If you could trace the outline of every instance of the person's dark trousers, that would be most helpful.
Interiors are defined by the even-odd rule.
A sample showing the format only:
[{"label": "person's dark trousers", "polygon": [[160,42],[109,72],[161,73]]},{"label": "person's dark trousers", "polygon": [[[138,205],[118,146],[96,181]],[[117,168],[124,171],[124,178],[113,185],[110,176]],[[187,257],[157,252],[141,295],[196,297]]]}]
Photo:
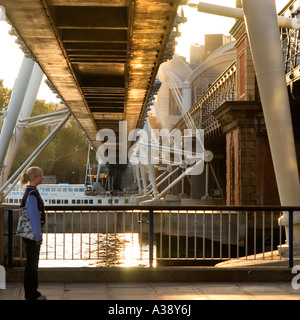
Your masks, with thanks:
[{"label": "person's dark trousers", "polygon": [[40,248],[40,245],[37,245],[35,241],[23,238],[26,248],[26,262],[24,274],[24,281],[25,299],[34,300],[38,298],[41,294],[37,291],[38,285],[38,268]]}]

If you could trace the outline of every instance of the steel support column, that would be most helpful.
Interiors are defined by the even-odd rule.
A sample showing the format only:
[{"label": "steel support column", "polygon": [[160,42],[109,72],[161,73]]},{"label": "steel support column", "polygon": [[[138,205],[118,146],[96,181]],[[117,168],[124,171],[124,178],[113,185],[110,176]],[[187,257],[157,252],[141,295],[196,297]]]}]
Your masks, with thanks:
[{"label": "steel support column", "polygon": [[[288,93],[286,84],[278,21],[275,4],[275,0],[243,0],[243,7],[245,15],[245,19],[258,85],[269,141],[279,193],[281,205],[286,206],[300,206],[300,193],[299,174],[298,170],[290,107]],[[295,213],[294,220],[294,237],[295,245],[300,247],[300,215]],[[286,228],[286,234],[288,234],[288,213],[285,213],[282,222]]]},{"label": "steel support column", "polygon": [[[200,161],[196,162],[197,163],[193,166],[187,168],[173,181],[158,195],[161,197],[165,194],[178,183],[187,176],[191,174],[195,168],[197,166],[201,163],[201,159]],[[172,172],[174,173],[176,169],[180,170],[180,167],[178,167]]]},{"label": "steel support column", "polygon": [[142,163],[140,163],[140,167],[142,182],[143,190],[143,194],[146,195],[147,191],[147,183],[146,178],[145,165]]},{"label": "steel support column", "polygon": [[[156,182],[155,170],[153,160],[151,144],[151,136],[149,124],[148,119],[145,126],[148,136],[148,161],[149,179],[152,186],[152,192],[155,200],[159,199],[158,198],[158,192]],[[146,188],[146,193],[147,191],[147,186]]]},{"label": "steel support column", "polygon": [[0,168],[2,168],[11,137],[13,133],[22,105],[33,69],[35,62],[28,58],[24,57],[19,73],[19,74],[14,87],[9,104],[6,117],[2,129],[0,139]]},{"label": "steel support column", "polygon": [[[157,187],[158,187],[169,178],[179,170],[180,170],[180,167],[179,166],[177,167],[166,176],[159,182],[157,183]],[[148,194],[152,193],[152,189],[147,193]]]},{"label": "steel support column", "polygon": [[[34,105],[40,86],[43,76],[43,72],[37,63],[35,63],[26,92],[22,105],[19,115],[18,120],[29,117],[31,115]],[[11,138],[9,146],[6,155],[4,163],[4,168],[2,181],[3,185],[6,182],[11,170],[11,168],[21,141],[24,135],[25,127],[15,127],[14,138]]]},{"label": "steel support column", "polygon": [[142,189],[141,181],[140,172],[139,163],[135,164],[134,166],[136,174],[136,176],[138,187],[139,193],[142,193],[143,190]]},{"label": "steel support column", "polygon": [[[191,7],[196,7],[200,13],[201,12],[211,14],[218,15],[231,18],[240,19],[242,20],[244,17],[244,13],[243,9],[239,8],[234,8],[220,5],[212,4],[204,2],[200,2],[197,4],[192,4],[194,3],[187,4]],[[296,18],[289,18],[282,16],[278,16],[276,12],[276,14],[277,19],[280,27],[295,29],[297,30],[300,29],[300,20]]]}]

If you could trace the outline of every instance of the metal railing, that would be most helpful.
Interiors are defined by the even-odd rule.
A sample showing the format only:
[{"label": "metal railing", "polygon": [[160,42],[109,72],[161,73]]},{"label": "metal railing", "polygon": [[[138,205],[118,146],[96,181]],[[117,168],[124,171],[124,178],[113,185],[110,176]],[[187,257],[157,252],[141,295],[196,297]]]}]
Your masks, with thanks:
[{"label": "metal railing", "polygon": [[[177,208],[169,207],[119,206],[114,208],[110,207],[88,207],[59,207],[48,209],[46,213],[46,224],[43,229],[43,244],[41,250],[40,261],[48,262],[55,261],[67,261],[67,266],[72,261],[95,261],[94,266],[117,266],[122,265],[133,266],[141,265],[150,267],[166,263],[205,264],[214,264],[220,261],[233,259],[254,260],[262,259],[267,260],[283,259],[275,254],[277,247],[284,244],[285,234],[284,228],[277,221],[284,211],[289,213],[290,222],[294,211],[300,211],[298,207],[233,207],[219,206],[183,207]],[[5,224],[7,224],[7,245],[8,267],[13,266],[17,260],[24,259],[24,250],[21,240],[14,236],[18,215],[18,207],[5,207]],[[292,241],[289,245],[289,266],[293,266],[293,246]],[[289,239],[293,239],[293,228],[289,228]]]},{"label": "metal railing", "polygon": [[[300,35],[300,31],[298,30],[281,27],[280,29],[281,39],[281,43],[284,56],[285,72],[287,76],[288,74],[287,81],[289,83],[300,79],[296,71],[298,71],[300,67],[300,43],[299,39]],[[300,0],[295,0],[294,2],[284,8],[279,14],[290,18],[294,18],[299,19],[300,15]]]},{"label": "metal railing", "polygon": [[[212,113],[225,101],[234,101],[236,97],[236,73],[237,68],[236,65],[236,61],[234,61],[214,82],[204,93],[200,99],[196,102],[188,112],[192,118],[197,128],[202,128],[205,130],[205,134],[209,134],[209,133],[214,131],[221,127],[221,125],[215,118]],[[184,125],[183,119],[180,119],[175,126],[175,127],[183,129]]]}]

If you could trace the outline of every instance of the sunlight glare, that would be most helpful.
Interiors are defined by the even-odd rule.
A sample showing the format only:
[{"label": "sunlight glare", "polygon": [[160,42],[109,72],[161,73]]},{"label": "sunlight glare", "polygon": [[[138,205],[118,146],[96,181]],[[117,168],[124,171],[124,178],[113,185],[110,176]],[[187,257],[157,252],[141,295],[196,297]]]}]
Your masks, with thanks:
[{"label": "sunlight glare", "polygon": [[[190,59],[190,46],[194,43],[202,45],[204,44],[204,38],[205,34],[220,34],[229,35],[229,32],[235,22],[235,19],[228,18],[204,13],[200,13],[196,8],[192,8],[187,6],[183,6],[184,15],[187,17],[187,22],[178,26],[181,33],[181,37],[176,38],[177,44],[175,49],[176,53],[182,56],[186,57],[187,61],[191,60]],[[215,4],[219,4],[230,7],[236,7],[236,0],[223,0],[220,4],[219,0],[207,0],[202,2]],[[277,11],[280,11],[286,4],[289,0],[276,0]],[[196,0],[191,1],[191,3],[200,3]],[[179,15],[181,11],[181,8],[179,8]]]}]

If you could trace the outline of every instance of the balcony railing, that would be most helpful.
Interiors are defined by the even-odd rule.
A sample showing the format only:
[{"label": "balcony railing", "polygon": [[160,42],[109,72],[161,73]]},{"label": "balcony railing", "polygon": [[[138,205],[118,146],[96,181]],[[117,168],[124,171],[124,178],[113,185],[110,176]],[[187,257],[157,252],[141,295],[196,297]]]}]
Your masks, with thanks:
[{"label": "balcony railing", "polygon": [[[300,209],[295,207],[222,207],[218,206],[200,207],[182,207],[178,208],[166,207],[162,208],[141,206],[135,207],[100,207],[96,209],[91,207],[59,207],[47,210],[46,223],[44,227],[43,244],[41,249],[40,262],[43,266],[140,266],[146,267],[174,263],[213,265],[221,261],[233,259],[254,260],[269,260],[282,259],[276,252],[278,246],[284,243],[285,229],[277,222],[283,211],[289,211],[291,220],[293,212]],[[18,208],[5,206],[2,211],[1,221],[5,223],[6,253],[8,266],[13,266],[19,261],[24,259],[24,250],[21,239],[14,236],[18,217]],[[294,262],[290,252],[290,266]]]}]

